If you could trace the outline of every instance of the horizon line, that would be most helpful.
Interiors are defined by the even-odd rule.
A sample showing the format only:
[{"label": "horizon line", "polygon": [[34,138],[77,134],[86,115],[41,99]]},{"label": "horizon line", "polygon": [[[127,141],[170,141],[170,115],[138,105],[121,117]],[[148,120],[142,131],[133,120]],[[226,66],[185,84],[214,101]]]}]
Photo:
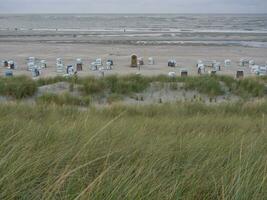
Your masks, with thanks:
[{"label": "horizon line", "polygon": [[31,15],[38,14],[60,14],[94,14],[105,15],[103,14],[112,15],[112,14],[117,15],[130,14],[135,15],[140,14],[138,15],[145,14],[162,14],[167,15],[178,14],[176,15],[182,14],[180,15],[187,14],[194,15],[209,14],[213,15],[220,14],[226,15],[237,14],[245,14],[250,15],[252,14],[263,15],[267,14],[267,12],[265,13],[247,12],[233,12],[229,13],[225,12],[216,12],[218,13],[210,12],[203,13],[189,12],[180,13],[170,12],[169,13],[163,12],[154,12],[156,13],[148,12],[139,12],[141,13],[135,12],[124,12],[126,13],[114,12],[107,13],[99,12],[87,12],[89,13],[83,12],[17,12],[11,13],[13,12],[9,12],[1,13],[0,11],[0,15],[28,15],[33,14]]}]

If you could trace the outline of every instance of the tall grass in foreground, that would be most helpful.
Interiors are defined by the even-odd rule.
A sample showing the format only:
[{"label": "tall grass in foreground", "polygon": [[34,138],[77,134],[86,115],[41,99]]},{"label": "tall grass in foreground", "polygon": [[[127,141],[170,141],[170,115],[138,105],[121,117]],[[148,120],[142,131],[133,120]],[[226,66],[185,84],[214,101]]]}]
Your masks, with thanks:
[{"label": "tall grass in foreground", "polygon": [[213,106],[207,106],[200,104],[166,104],[158,106],[132,107],[117,106],[103,109],[80,111],[75,107],[41,106],[32,107],[20,105],[0,105],[0,199],[130,199],[248,199],[267,199],[267,125],[266,121],[267,107],[266,102],[261,104],[253,103]]}]

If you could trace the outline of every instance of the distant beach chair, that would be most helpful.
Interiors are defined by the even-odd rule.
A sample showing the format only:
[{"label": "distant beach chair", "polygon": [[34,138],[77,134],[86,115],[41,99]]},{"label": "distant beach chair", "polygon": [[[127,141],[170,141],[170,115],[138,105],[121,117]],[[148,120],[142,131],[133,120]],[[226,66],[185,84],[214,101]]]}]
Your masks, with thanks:
[{"label": "distant beach chair", "polygon": [[224,66],[227,67],[231,67],[231,60],[227,59],[224,61]]},{"label": "distant beach chair", "polygon": [[168,63],[168,67],[176,67],[177,62],[174,60],[169,60]]},{"label": "distant beach chair", "polygon": [[131,67],[138,67],[138,62],[137,55],[133,54],[131,57]]},{"label": "distant beach chair", "polygon": [[13,75],[13,71],[11,70],[6,70],[5,72],[5,76],[8,77],[12,77]]},{"label": "distant beach chair", "polygon": [[110,62],[106,62],[106,70],[112,70],[112,63]]},{"label": "distant beach chair", "polygon": [[35,57],[30,57],[28,58],[27,67],[28,71],[32,71],[34,66],[35,66]]},{"label": "distant beach chair", "polygon": [[32,70],[32,76],[35,77],[39,77],[41,73],[37,66],[35,66]]},{"label": "distant beach chair", "polygon": [[56,70],[59,75],[64,75],[66,73],[65,70],[64,63],[62,59],[61,58],[57,58],[56,61]]},{"label": "distant beach chair", "polygon": [[176,73],[174,72],[169,72],[168,75],[170,77],[176,77]]},{"label": "distant beach chair", "polygon": [[7,68],[8,68],[8,61],[4,60],[3,62],[3,66]]},{"label": "distant beach chair", "polygon": [[197,63],[197,71],[198,75],[200,75],[204,73],[205,73],[205,65],[203,63],[199,63],[198,65]]},{"label": "distant beach chair", "polygon": [[148,60],[148,64],[150,65],[154,65],[155,63],[155,61],[153,57],[149,57]]},{"label": "distant beach chair", "polygon": [[75,71],[73,66],[72,65],[68,65],[67,68],[67,72],[66,70],[67,74],[67,75],[72,76],[75,74]]},{"label": "distant beach chair", "polygon": [[252,73],[259,76],[263,76],[267,75],[267,66],[263,66],[255,65],[251,67],[251,73]]},{"label": "distant beach chair", "polygon": [[92,71],[96,71],[98,68],[97,64],[95,63],[97,62],[92,62],[90,66],[90,68]]},{"label": "distant beach chair", "polygon": [[108,59],[107,62],[109,62],[112,67],[114,64],[113,60],[112,59]]},{"label": "distant beach chair", "polygon": [[213,64],[213,69],[216,71],[221,71],[221,66],[220,62],[216,62],[214,63]]},{"label": "distant beach chair", "polygon": [[140,65],[144,65],[144,60],[141,56],[139,59],[138,57],[138,64]]},{"label": "distant beach chair", "polygon": [[239,64],[241,67],[245,67],[245,66],[249,65],[250,60],[246,58],[241,58]]},{"label": "distant beach chair", "polygon": [[83,69],[83,63],[81,58],[77,58],[79,59],[76,59],[76,71],[82,71]]},{"label": "distant beach chair", "polygon": [[253,60],[249,60],[249,67],[254,66],[255,65],[255,61]]},{"label": "distant beach chair", "polygon": [[42,69],[47,68],[46,60],[41,60],[40,63],[40,65]]},{"label": "distant beach chair", "polygon": [[266,76],[267,74],[267,66],[260,66],[259,69],[259,76]]},{"label": "distant beach chair", "polygon": [[237,79],[241,79],[244,78],[244,71],[242,70],[238,70],[236,73],[236,77]]},{"label": "distant beach chair", "polygon": [[180,72],[181,77],[187,77],[188,75],[188,70],[186,69],[181,69]]},{"label": "distant beach chair", "polygon": [[97,58],[95,61],[95,64],[99,67],[103,65],[102,63],[102,59],[101,58]]},{"label": "distant beach chair", "polygon": [[8,68],[14,70],[17,68],[16,65],[16,64],[13,60],[9,60],[11,61],[8,61]]}]

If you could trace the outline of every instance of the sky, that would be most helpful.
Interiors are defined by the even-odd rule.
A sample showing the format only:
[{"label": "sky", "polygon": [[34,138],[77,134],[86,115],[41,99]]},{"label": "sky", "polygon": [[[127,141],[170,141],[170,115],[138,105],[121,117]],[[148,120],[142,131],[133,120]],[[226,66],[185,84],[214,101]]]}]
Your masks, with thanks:
[{"label": "sky", "polygon": [[267,13],[267,0],[0,0],[0,13]]}]

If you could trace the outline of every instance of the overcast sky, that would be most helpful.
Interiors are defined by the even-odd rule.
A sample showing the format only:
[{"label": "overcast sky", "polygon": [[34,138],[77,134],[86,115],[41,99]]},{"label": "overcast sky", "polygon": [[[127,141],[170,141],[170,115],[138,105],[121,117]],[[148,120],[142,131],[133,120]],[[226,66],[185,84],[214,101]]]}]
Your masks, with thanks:
[{"label": "overcast sky", "polygon": [[267,13],[267,0],[0,0],[0,13],[71,13],[259,13]]}]

